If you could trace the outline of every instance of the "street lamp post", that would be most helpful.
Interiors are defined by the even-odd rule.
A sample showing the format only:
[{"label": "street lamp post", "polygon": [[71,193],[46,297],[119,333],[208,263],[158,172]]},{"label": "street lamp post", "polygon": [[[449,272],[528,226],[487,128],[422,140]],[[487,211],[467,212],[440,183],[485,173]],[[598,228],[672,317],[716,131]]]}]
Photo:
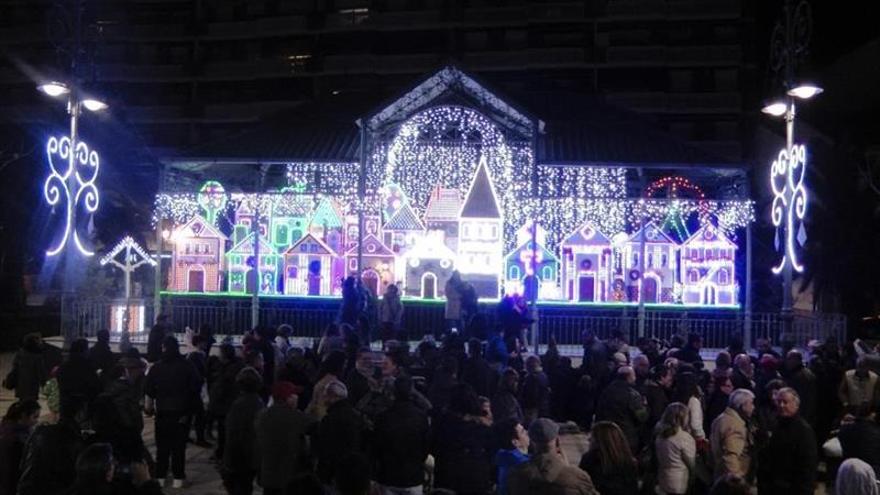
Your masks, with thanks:
[{"label": "street lamp post", "polygon": [[805,55],[811,34],[812,19],[810,5],[806,0],[801,0],[795,7],[792,0],[785,0],[783,18],[776,26],[771,37],[770,68],[781,77],[781,82],[785,92],[781,99],[772,100],[761,109],[763,113],[784,119],[786,127],[786,144],[771,165],[770,182],[774,196],[771,209],[771,218],[776,231],[776,248],[780,255],[780,262],[771,269],[774,274],[783,276],[783,296],[781,312],[783,324],[783,333],[788,334],[791,330],[793,319],[793,301],[792,288],[794,273],[803,271],[803,266],[798,258],[798,245],[803,246],[807,239],[803,222],[807,204],[807,192],[805,186],[806,148],[801,144],[795,144],[794,136],[797,100],[807,100],[823,92],[817,85],[799,82],[795,76],[795,69]]}]

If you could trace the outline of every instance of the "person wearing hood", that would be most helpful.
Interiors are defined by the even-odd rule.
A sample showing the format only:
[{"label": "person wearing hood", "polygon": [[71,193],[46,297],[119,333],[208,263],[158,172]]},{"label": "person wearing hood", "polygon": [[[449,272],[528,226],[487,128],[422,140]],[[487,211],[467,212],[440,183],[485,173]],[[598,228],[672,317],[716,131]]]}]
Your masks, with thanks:
[{"label": "person wearing hood", "polygon": [[508,494],[513,495],[533,495],[554,494],[577,495],[598,495],[589,474],[577,467],[567,464],[561,449],[558,435],[559,427],[553,420],[546,418],[537,418],[529,428],[529,439],[535,453],[528,461],[519,465],[512,469],[507,479]]},{"label": "person wearing hood", "polygon": [[0,495],[15,495],[17,488],[20,471],[20,463],[26,442],[38,421],[41,409],[39,403],[35,400],[25,400],[12,403],[0,422]]},{"label": "person wearing hood", "polygon": [[495,427],[501,446],[494,456],[494,464],[497,469],[497,495],[508,495],[507,478],[512,468],[529,460],[528,450],[530,442],[527,431],[517,419],[509,418],[496,424]]},{"label": "person wearing hood", "polygon": [[253,491],[253,483],[257,469],[261,467],[256,450],[256,419],[265,406],[260,395],[262,387],[262,375],[255,368],[243,367],[235,376],[236,391],[240,394],[232,401],[224,421],[225,441],[220,471],[224,486],[230,495],[250,495]]},{"label": "person wearing hood", "polygon": [[194,402],[198,397],[201,386],[201,378],[194,365],[180,353],[179,344],[174,335],[168,335],[162,342],[162,358],[149,370],[145,386],[145,393],[155,404],[148,403],[148,414],[155,409],[156,465],[156,474],[158,479],[164,479],[168,472],[170,458],[174,488],[182,488],[185,480],[185,453],[189,427],[189,418]]},{"label": "person wearing hood", "polygon": [[844,461],[840,466],[836,477],[835,488],[836,495],[879,495],[878,482],[874,471],[868,463],[858,459],[852,458]]}]

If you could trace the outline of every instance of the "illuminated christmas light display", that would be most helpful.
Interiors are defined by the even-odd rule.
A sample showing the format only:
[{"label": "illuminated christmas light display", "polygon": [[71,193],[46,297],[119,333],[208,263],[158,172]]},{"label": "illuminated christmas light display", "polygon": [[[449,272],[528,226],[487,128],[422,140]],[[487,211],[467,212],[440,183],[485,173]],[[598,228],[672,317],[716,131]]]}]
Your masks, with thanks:
[{"label": "illuminated christmas light display", "polygon": [[215,224],[217,213],[225,209],[227,202],[227,196],[223,187],[218,181],[207,181],[201,188],[197,196],[197,201],[199,205],[205,212],[205,216],[209,223]]},{"label": "illuminated christmas light display", "polygon": [[[772,163],[770,181],[774,197],[771,209],[771,219],[776,230],[775,237],[775,246],[782,256],[778,265],[772,267],[772,273],[777,274],[782,272],[786,263],[790,263],[793,270],[799,273],[803,272],[804,266],[800,263],[795,243],[803,248],[806,241],[806,233],[803,221],[807,205],[807,193],[804,183],[806,163],[806,148],[802,145],[795,145],[789,150],[781,149],[776,160]],[[779,239],[782,233],[784,240]]]},{"label": "illuminated christmas light display", "polygon": [[50,137],[46,146],[46,150],[50,173],[43,186],[44,197],[49,205],[53,207],[63,203],[65,219],[60,240],[45,253],[49,256],[55,256],[63,250],[71,238],[78,251],[85,256],[91,256],[95,253],[84,246],[77,228],[76,212],[81,208],[90,215],[97,211],[100,199],[99,192],[95,183],[99,173],[100,160],[97,152],[90,149],[84,141],[76,141],[75,151],[71,149],[71,140],[67,136],[60,138]]},{"label": "illuminated christmas light display", "polygon": [[[252,293],[245,272],[253,267],[253,224],[258,221],[260,266],[273,273],[258,292],[300,296],[340,296],[342,278],[360,273],[368,290],[380,296],[388,285],[395,282],[405,296],[429,299],[444,297],[444,284],[455,269],[486,299],[505,293],[526,293],[525,277],[536,277],[539,299],[597,304],[657,304],[736,307],[739,284],[735,275],[736,231],[754,221],[754,203],[746,199],[711,199],[696,182],[681,176],[664,177],[650,184],[638,197],[630,197],[627,166],[586,166],[561,163],[536,164],[529,120],[499,100],[486,98],[484,102],[510,119],[502,123],[480,110],[459,104],[417,106],[408,99],[402,105],[412,105],[412,112],[399,120],[391,110],[382,110],[367,125],[388,119],[395,126],[377,133],[367,146],[363,198],[359,193],[359,163],[286,163],[285,186],[259,194],[229,193],[216,181],[196,194],[186,192],[157,195],[155,219],[169,219],[177,225],[204,224],[200,235],[186,227],[188,237],[208,237],[234,245],[218,262],[229,291]],[[172,291],[193,290],[194,283],[185,276],[173,278]],[[184,264],[205,263],[203,259],[189,261],[180,253]],[[216,229],[210,219],[212,210],[217,210]],[[212,192],[209,205],[203,198],[206,191]],[[360,217],[364,222],[364,233],[358,233]],[[442,71],[439,80],[452,76]]]},{"label": "illuminated christmas light display", "polygon": [[[131,289],[130,278],[132,273],[141,266],[147,264],[151,266],[156,266],[156,262],[134,239],[129,236],[125,236],[119,243],[100,260],[100,265],[103,266],[109,264],[121,270],[125,275],[125,298],[131,298]],[[124,253],[121,261],[117,259],[120,253]]]}]

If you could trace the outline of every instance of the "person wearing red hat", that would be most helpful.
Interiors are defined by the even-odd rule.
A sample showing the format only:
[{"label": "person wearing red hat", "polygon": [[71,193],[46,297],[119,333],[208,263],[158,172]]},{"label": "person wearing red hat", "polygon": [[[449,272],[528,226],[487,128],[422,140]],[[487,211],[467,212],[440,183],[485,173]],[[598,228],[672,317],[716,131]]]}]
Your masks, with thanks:
[{"label": "person wearing red hat", "polygon": [[273,404],[257,416],[255,431],[256,435],[256,454],[259,476],[259,481],[265,495],[280,494],[296,475],[301,473],[306,469],[302,465],[306,432],[311,422],[307,415],[297,409],[298,396],[303,390],[289,381],[278,381],[272,387],[271,391]]}]

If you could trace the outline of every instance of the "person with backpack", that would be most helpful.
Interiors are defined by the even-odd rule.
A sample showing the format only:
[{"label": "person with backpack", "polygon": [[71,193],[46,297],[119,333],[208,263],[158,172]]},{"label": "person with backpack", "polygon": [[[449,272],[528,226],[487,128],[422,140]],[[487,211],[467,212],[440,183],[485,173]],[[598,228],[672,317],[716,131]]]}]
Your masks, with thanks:
[{"label": "person with backpack", "polygon": [[19,400],[38,400],[40,389],[48,378],[43,353],[43,344],[40,334],[33,333],[24,336],[22,347],[14,356],[12,368],[3,381],[3,386],[9,390],[15,390],[15,397]]}]

